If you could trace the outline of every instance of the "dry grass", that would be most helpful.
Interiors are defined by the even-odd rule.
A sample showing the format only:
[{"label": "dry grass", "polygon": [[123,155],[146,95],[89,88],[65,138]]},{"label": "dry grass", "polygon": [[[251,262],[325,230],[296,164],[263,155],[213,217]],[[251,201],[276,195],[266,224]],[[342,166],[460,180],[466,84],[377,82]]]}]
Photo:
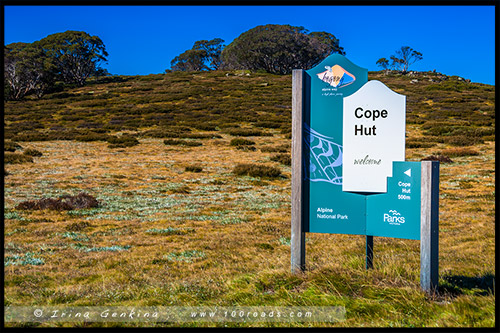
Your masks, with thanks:
[{"label": "dry grass", "polygon": [[[385,327],[454,326],[495,327],[495,232],[495,141],[487,141],[473,146],[474,154],[456,154],[452,163],[440,164],[440,295],[428,298],[419,288],[419,241],[375,237],[375,268],[366,272],[364,266],[364,236],[307,234],[307,271],[297,276],[290,274],[290,167],[272,159],[276,152],[287,153],[289,149],[288,133],[265,123],[265,132],[272,135],[250,137],[257,149],[245,151],[235,149],[229,144],[234,137],[230,132],[204,139],[201,146],[164,145],[163,138],[138,137],[139,144],[112,149],[106,141],[23,141],[22,147],[44,152],[31,163],[6,165],[5,192],[5,305],[131,305],[136,306],[167,305],[344,305],[347,311],[346,321],[325,326],[378,326]],[[81,192],[89,193],[99,201],[99,207],[66,211],[27,211],[14,209],[22,201],[75,195]],[[268,165],[279,169],[284,177],[266,178],[233,175],[236,164]],[[448,143],[436,141],[431,147],[407,148],[406,160],[419,161],[424,157],[457,150]],[[408,138],[416,142],[425,142],[420,124],[407,125]],[[192,165],[202,168],[202,172],[187,172]],[[123,133],[110,133],[119,137]]]},{"label": "dry grass", "polygon": [[[201,147],[181,148],[166,148],[161,139],[144,139],[140,145],[128,148],[118,153],[103,143],[55,142],[25,143],[30,147],[44,151],[38,162],[21,168],[9,167],[10,174],[6,179],[6,257],[18,253],[29,253],[43,261],[44,265],[10,265],[5,267],[6,280],[5,305],[66,303],[76,305],[106,304],[163,305],[189,305],[346,304],[349,319],[338,326],[382,326],[434,325],[437,318],[431,311],[422,309],[422,302],[435,311],[452,316],[456,321],[439,319],[443,325],[462,326],[465,319],[451,309],[462,301],[466,304],[482,302],[492,311],[494,296],[488,283],[478,287],[453,281],[462,276],[468,281],[494,275],[494,144],[480,145],[481,156],[463,157],[458,162],[441,166],[440,241],[440,282],[444,292],[438,300],[427,299],[419,290],[419,245],[417,241],[375,238],[375,270],[364,270],[364,238],[360,236],[307,234],[307,273],[296,278],[289,274],[290,177],[260,180],[252,177],[237,177],[231,174],[236,162],[269,161],[260,151],[240,153],[226,144],[214,146],[214,140]],[[83,190],[95,196],[104,207],[87,210],[64,212],[26,212],[12,209],[22,200],[39,198],[43,195],[73,194]],[[493,323],[493,312],[486,311],[486,316],[471,324],[488,326]],[[185,167],[194,164],[203,166],[203,173],[184,172]],[[389,305],[380,310],[369,308],[377,300],[385,300]],[[413,306],[414,315],[408,316],[405,312],[408,306]],[[287,176],[291,169],[276,164]],[[282,139],[276,136],[270,144],[278,144]],[[258,147],[265,138],[255,138]],[[170,229],[178,232],[150,232]]]}]

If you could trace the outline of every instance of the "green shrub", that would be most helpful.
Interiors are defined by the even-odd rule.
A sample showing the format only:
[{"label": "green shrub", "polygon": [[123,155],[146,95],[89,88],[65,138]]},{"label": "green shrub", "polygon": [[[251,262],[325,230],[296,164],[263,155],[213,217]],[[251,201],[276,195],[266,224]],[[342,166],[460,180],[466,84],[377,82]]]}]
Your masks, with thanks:
[{"label": "green shrub", "polygon": [[10,136],[12,140],[28,142],[33,141],[46,141],[50,140],[49,136],[45,133],[43,133],[36,131],[30,131],[28,132],[24,132],[20,133]]},{"label": "green shrub", "polygon": [[189,126],[196,129],[204,131],[215,131],[217,130],[216,125],[209,123],[197,122],[195,123],[190,123]]},{"label": "green shrub", "polygon": [[27,163],[31,163],[33,162],[33,158],[32,157],[27,155],[14,153],[6,152],[4,155],[4,163],[7,164],[16,164]]},{"label": "green shrub", "polygon": [[291,136],[292,131],[291,126],[287,124],[285,125],[283,125],[280,129],[280,133],[283,134],[290,134]]},{"label": "green shrub", "polygon": [[28,131],[20,133],[14,135],[9,139],[17,141],[23,141],[27,142],[32,141],[42,141],[65,140],[74,140],[78,135],[82,135],[80,131],[73,129],[66,129],[68,130],[56,131],[45,132],[33,131]]},{"label": "green shrub", "polygon": [[[421,128],[424,130],[427,130],[435,128],[444,126],[451,127],[449,123],[441,121],[429,120],[422,124]],[[450,131],[454,129],[452,128],[451,128]]]},{"label": "green shrub", "polygon": [[462,136],[454,136],[446,138],[444,141],[449,144],[455,146],[469,146],[484,143],[483,139],[479,137],[473,137],[461,135]]},{"label": "green shrub", "polygon": [[171,139],[166,139],[162,142],[166,145],[182,145],[187,142],[185,140]]},{"label": "green shrub", "polygon": [[77,126],[77,128],[92,129],[99,129],[103,126],[102,124],[89,121],[85,121],[81,123]]},{"label": "green shrub", "polygon": [[201,166],[197,165],[193,165],[189,166],[186,166],[185,169],[186,172],[193,172],[197,173],[202,172],[203,168]]},{"label": "green shrub", "polygon": [[245,146],[246,145],[242,145],[240,146],[236,146],[236,149],[243,151],[256,151],[256,148],[253,146],[249,145]]},{"label": "green shrub", "polygon": [[171,193],[178,194],[189,194],[191,190],[187,185],[184,185],[177,187],[170,190]]},{"label": "green shrub", "polygon": [[[435,125],[432,127],[427,129],[424,133],[425,135],[438,136],[443,136],[449,135],[452,133],[456,130],[456,126],[446,125]],[[425,126],[421,127],[424,128],[424,127]]]},{"label": "green shrub", "polygon": [[225,130],[225,132],[229,132],[228,131],[240,128],[240,125],[236,123],[224,122],[219,124],[218,123],[218,127]]},{"label": "green shrub", "polygon": [[180,136],[181,138],[198,139],[208,139],[221,138],[223,137],[217,134],[213,134],[197,133],[187,133],[185,134],[181,134]]},{"label": "green shrub", "polygon": [[471,156],[475,156],[479,155],[479,152],[473,149],[469,148],[449,148],[451,149],[446,149],[441,152],[441,154],[447,156],[452,157]]},{"label": "green shrub", "polygon": [[202,143],[197,141],[180,140],[176,139],[168,139],[164,140],[164,142],[165,145],[177,145],[194,147],[195,146],[202,146]]},{"label": "green shrub", "polygon": [[255,127],[267,128],[271,128],[273,129],[280,128],[282,125],[283,124],[279,121],[259,121],[254,124]]},{"label": "green shrub", "polygon": [[407,124],[421,124],[425,123],[425,120],[420,118],[418,115],[409,114],[407,117]]},{"label": "green shrub", "polygon": [[447,80],[436,84],[432,84],[425,87],[426,92],[427,91],[446,91],[461,92],[470,89],[471,87],[470,85],[453,80]]},{"label": "green shrub", "polygon": [[495,135],[487,135],[489,136],[484,136],[482,139],[485,141],[490,141],[494,142],[495,140]]},{"label": "green shrub", "polygon": [[423,161],[438,161],[442,163],[453,163],[453,162],[448,156],[440,155],[431,155],[420,160]]},{"label": "green shrub", "polygon": [[278,162],[284,165],[290,166],[291,164],[291,156],[288,154],[278,154],[271,156],[270,159],[272,161]]},{"label": "green shrub", "polygon": [[254,136],[262,136],[266,135],[261,131],[256,129],[232,129],[228,131],[228,135],[229,134],[233,136],[241,136],[245,137]]},{"label": "green shrub", "polygon": [[20,150],[23,149],[22,146],[21,146],[15,142],[9,141],[5,141],[4,144],[4,151],[15,152],[16,150]]},{"label": "green shrub", "polygon": [[111,136],[103,133],[89,132],[89,133],[78,135],[73,138],[77,141],[83,142],[100,141],[108,141],[108,139],[111,139]]},{"label": "green shrub", "polygon": [[140,142],[134,137],[127,135],[123,135],[119,137],[110,136],[106,141],[109,143],[108,147],[111,148],[124,148],[134,146],[139,144]]},{"label": "green shrub", "polygon": [[92,196],[83,192],[82,192],[75,196],[64,195],[57,199],[49,198],[44,198],[37,200],[32,200],[24,201],[20,203],[16,206],[16,209],[23,210],[43,210],[47,209],[54,210],[68,210],[81,209],[94,208],[99,207],[99,202]]},{"label": "green shrub", "polygon": [[235,138],[230,141],[230,146],[244,146],[255,145],[255,142],[247,139],[241,138]]},{"label": "green shrub", "polygon": [[170,126],[172,127],[156,129],[146,131],[141,134],[143,136],[157,138],[177,138],[182,137],[182,133],[187,133],[191,131],[191,129],[187,127],[177,126]]},{"label": "green shrub", "polygon": [[285,144],[277,146],[269,146],[261,148],[261,151],[264,152],[270,152],[285,153],[289,151],[291,145]]},{"label": "green shrub", "polygon": [[484,128],[467,126],[468,127],[459,127],[455,130],[453,131],[452,135],[461,135],[471,137],[480,137],[495,134],[495,128],[493,127]]},{"label": "green shrub", "polygon": [[235,175],[242,176],[247,175],[253,177],[264,177],[273,178],[281,176],[281,172],[279,168],[269,166],[252,164],[238,164],[234,167],[233,172]]},{"label": "green shrub", "polygon": [[38,157],[43,156],[43,153],[35,149],[29,148],[22,153],[27,156]]}]

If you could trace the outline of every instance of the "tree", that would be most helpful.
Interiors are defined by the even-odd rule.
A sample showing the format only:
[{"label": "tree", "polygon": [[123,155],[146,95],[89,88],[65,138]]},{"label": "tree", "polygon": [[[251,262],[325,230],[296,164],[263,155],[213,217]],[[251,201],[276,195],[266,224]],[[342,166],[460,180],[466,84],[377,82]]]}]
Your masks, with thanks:
[{"label": "tree", "polygon": [[216,38],[209,41],[205,40],[196,41],[193,46],[192,49],[188,50],[177,56],[171,61],[171,69],[174,71],[191,71],[214,70],[220,69],[221,61],[221,52],[224,46],[222,43],[225,41],[219,38]]},{"label": "tree", "polygon": [[8,99],[18,100],[29,94],[33,93],[40,98],[46,91],[52,87],[55,81],[55,67],[51,58],[46,55],[42,49],[35,44],[25,43],[13,43],[4,47],[4,87],[6,88],[5,95]]},{"label": "tree", "polygon": [[222,52],[223,62],[223,66],[228,69],[245,69],[256,70],[263,69],[271,73],[284,74],[289,74],[295,68],[300,68],[309,69],[317,64],[330,54],[336,53],[345,54],[342,47],[340,47],[338,39],[332,34],[325,32],[313,32],[309,33],[305,28],[286,25],[274,25],[271,24],[258,26],[243,33],[225,48]]},{"label": "tree", "polygon": [[387,70],[389,66],[389,61],[385,58],[379,58],[381,59],[377,60],[376,64],[380,67],[385,70]]},{"label": "tree", "polygon": [[196,50],[190,49],[175,57],[171,62],[171,67],[173,71],[200,71],[209,69],[205,66],[206,51],[202,50]]},{"label": "tree", "polygon": [[67,32],[53,34],[46,37],[36,43],[42,48],[47,55],[53,59],[59,74],[64,82],[69,83],[75,83],[80,86],[84,85],[87,78],[95,74],[99,69],[99,63],[107,61],[106,56],[108,56],[104,44],[100,38],[96,36],[92,36],[85,32],[77,31],[65,31]]},{"label": "tree", "polygon": [[402,47],[394,53],[396,54],[391,56],[392,64],[391,62],[391,67],[402,72],[404,74],[408,73],[409,66],[418,61],[423,59],[422,53],[415,50],[408,46],[404,46]]},{"label": "tree", "polygon": [[326,32],[311,32],[308,36],[315,38],[323,47],[323,54],[322,58],[325,58],[331,54],[336,53],[340,54],[345,55],[343,48],[339,46],[339,41],[333,34]]},{"label": "tree", "polygon": [[224,47],[224,39],[216,38],[209,41],[205,40],[196,41],[193,47],[194,50],[205,50],[205,63],[208,62],[208,66],[207,67],[211,70],[218,70],[222,62],[221,55],[222,50]]}]

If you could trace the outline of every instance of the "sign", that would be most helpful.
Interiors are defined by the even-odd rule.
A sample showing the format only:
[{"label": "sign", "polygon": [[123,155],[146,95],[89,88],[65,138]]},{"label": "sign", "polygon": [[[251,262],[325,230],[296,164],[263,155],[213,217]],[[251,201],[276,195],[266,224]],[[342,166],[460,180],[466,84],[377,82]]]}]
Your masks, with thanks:
[{"label": "sign", "polygon": [[[328,57],[320,64],[306,72],[305,84],[309,87],[305,92],[305,100],[303,128],[304,208],[304,228],[307,232],[367,235],[374,229],[367,229],[367,217],[372,215],[368,201],[377,201],[372,198],[374,192],[387,192],[387,177],[392,175],[393,161],[404,161],[405,115],[405,96],[395,93],[379,81],[368,81],[366,69],[357,66],[341,55],[336,54]],[[372,131],[371,135],[365,135],[365,130],[368,126]],[[363,126],[363,136],[356,130]],[[377,158],[377,165],[370,161]],[[377,236],[383,236],[383,232],[379,232]],[[402,238],[408,233],[400,233]],[[417,211],[416,220],[420,218]]]},{"label": "sign", "polygon": [[366,196],[366,235],[379,236],[420,240],[420,235],[421,177],[420,162],[393,162],[391,167],[393,175],[387,179],[387,193],[374,195]]},{"label": "sign", "polygon": [[343,191],[358,192],[383,193],[387,192],[387,177],[392,176],[392,161],[405,161],[405,112],[406,97],[392,91],[380,81],[369,81],[353,94],[343,99],[343,161],[342,166],[343,178],[342,187]]},{"label": "sign", "polygon": [[359,90],[368,80],[368,70],[354,64],[342,55],[334,54],[327,58],[315,67],[305,72],[305,84],[308,88],[304,92],[305,96],[303,131],[304,194],[307,205],[304,209],[306,231],[324,233],[365,234],[365,210],[358,208],[364,206],[365,197],[342,191],[343,135],[343,99]]},{"label": "sign", "polygon": [[292,272],[304,271],[305,267],[305,232],[352,234],[366,236],[366,268],[372,267],[373,249],[373,236],[391,237],[420,240],[421,264],[421,286],[426,292],[437,290],[438,271],[439,161],[405,162],[405,96],[395,93],[378,81],[368,81],[367,70],[355,65],[343,56],[334,53],[311,70],[294,70],[292,78],[292,189],[291,254]]}]

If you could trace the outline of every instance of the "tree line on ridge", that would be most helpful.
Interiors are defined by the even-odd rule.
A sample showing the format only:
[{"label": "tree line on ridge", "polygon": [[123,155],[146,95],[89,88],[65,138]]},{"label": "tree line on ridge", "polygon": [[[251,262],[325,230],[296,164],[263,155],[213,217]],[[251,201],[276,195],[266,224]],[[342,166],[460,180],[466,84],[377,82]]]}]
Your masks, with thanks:
[{"label": "tree line on ridge", "polygon": [[[224,45],[224,40],[220,38],[196,41],[191,49],[185,51],[171,60],[171,68],[165,72],[183,71],[237,70],[241,69],[285,75],[291,73],[294,68],[308,69],[312,68],[328,56],[335,53],[345,55],[345,51],[333,34],[326,32],[310,32],[303,27],[269,24],[255,27],[243,33],[228,45]],[[110,75],[101,65],[106,62],[108,54],[104,44],[100,38],[81,31],[68,31],[53,34],[33,43],[14,43],[4,46],[4,100],[19,100],[28,95],[32,95],[39,98],[53,90],[57,82],[70,85],[83,86],[89,78]],[[378,60],[377,65],[386,70],[391,69],[406,73],[410,65],[422,59],[422,54],[405,45],[391,57],[392,63],[383,57]]]}]

